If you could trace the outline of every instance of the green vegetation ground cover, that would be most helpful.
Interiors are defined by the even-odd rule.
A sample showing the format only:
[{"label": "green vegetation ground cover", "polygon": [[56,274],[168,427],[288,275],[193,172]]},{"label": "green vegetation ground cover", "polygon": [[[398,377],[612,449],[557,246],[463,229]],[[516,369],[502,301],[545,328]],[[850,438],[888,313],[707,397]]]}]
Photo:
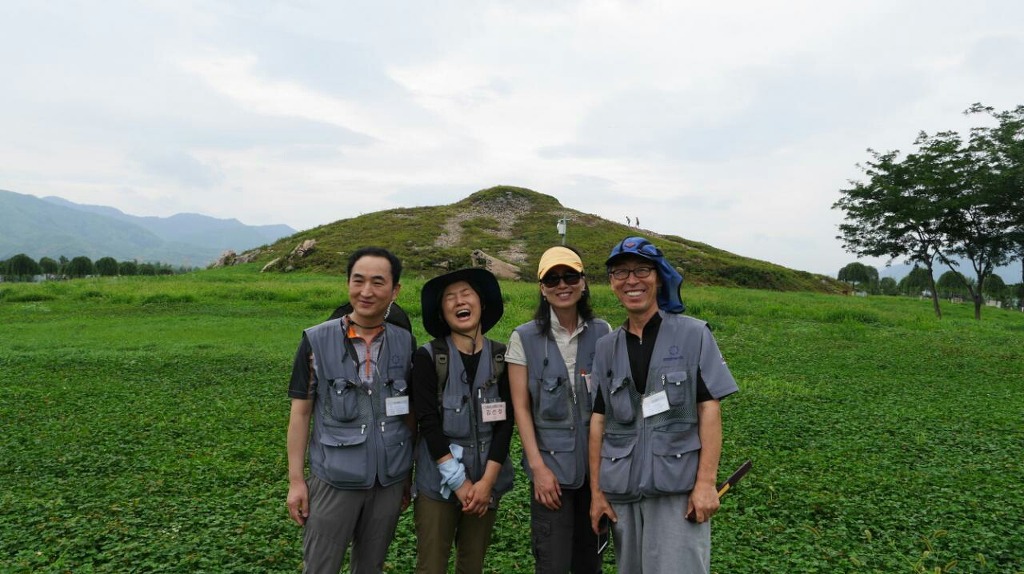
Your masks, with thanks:
[{"label": "green vegetation ground cover", "polygon": [[[342,278],[307,274],[261,275],[244,266],[172,277],[92,279],[38,285],[0,284],[0,572],[296,572],[301,564],[300,530],[287,520],[284,439],[288,408],[286,384],[300,330],[326,317],[343,299]],[[722,472],[751,457],[755,469],[725,500],[713,528],[714,572],[1024,572],[1024,494],[1020,489],[1024,440],[1024,314],[993,310],[974,322],[968,305],[946,305],[944,320],[935,320],[928,301],[899,298],[862,298],[704,287],[683,290],[689,313],[710,322],[742,390],[724,403],[725,437]],[[526,480],[519,473],[515,490],[504,499],[488,561],[491,572],[531,572]],[[500,340],[529,317],[538,298],[532,283],[504,283],[507,314],[491,334]],[[404,514],[387,563],[391,572],[410,572],[415,548],[411,512]],[[413,316],[418,340],[427,340],[418,319],[420,279],[408,279],[399,300]],[[615,325],[624,318],[607,286],[594,286],[595,308]]]}]

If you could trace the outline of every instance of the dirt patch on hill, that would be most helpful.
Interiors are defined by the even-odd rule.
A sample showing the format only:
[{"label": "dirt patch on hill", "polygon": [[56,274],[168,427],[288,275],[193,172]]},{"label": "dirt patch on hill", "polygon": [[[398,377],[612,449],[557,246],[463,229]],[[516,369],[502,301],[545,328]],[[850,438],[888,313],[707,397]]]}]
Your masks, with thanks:
[{"label": "dirt patch on hill", "polygon": [[[513,229],[519,218],[530,211],[531,203],[527,198],[511,195],[477,204],[449,218],[443,225],[444,231],[435,239],[434,246],[444,248],[453,247],[461,242],[463,232],[462,227],[463,223],[470,220],[483,217],[494,219],[498,224],[497,229],[490,232],[504,239],[513,239]],[[508,260],[518,262],[525,262],[524,244],[520,241],[513,241],[509,249],[499,254]]]}]

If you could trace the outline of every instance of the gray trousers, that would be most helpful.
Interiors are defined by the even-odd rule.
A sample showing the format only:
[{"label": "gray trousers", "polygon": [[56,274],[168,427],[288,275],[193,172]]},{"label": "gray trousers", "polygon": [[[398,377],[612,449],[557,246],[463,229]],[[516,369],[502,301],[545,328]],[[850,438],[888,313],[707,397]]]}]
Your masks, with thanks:
[{"label": "gray trousers", "polygon": [[597,554],[597,536],[592,530],[589,513],[591,499],[589,483],[585,481],[581,488],[573,489],[562,487],[561,506],[558,510],[550,510],[538,502],[533,495],[533,486],[531,482],[531,514],[532,548],[535,560],[535,574],[598,574],[602,573],[601,556]]},{"label": "gray trousers", "polygon": [[710,570],[710,520],[699,524],[686,521],[685,516],[689,496],[684,494],[643,499],[639,502],[626,504],[616,503],[611,504],[619,520],[612,524],[617,571],[622,574],[708,574]]},{"label": "gray trousers", "polygon": [[309,492],[309,516],[304,527],[303,547],[304,561],[303,573],[312,574],[336,574],[341,570],[348,546],[353,544],[349,571],[353,574],[382,573],[389,545],[393,538],[401,510],[403,482],[385,487],[378,484],[367,490],[344,490],[335,488],[312,475],[307,481]]}]

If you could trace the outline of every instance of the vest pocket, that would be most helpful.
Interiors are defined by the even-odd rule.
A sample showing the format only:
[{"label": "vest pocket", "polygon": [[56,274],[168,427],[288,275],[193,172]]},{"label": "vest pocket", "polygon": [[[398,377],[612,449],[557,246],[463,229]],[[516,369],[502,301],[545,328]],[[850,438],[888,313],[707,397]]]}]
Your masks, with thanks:
[{"label": "vest pocket", "polygon": [[673,407],[683,407],[685,412],[689,413],[695,412],[696,394],[696,382],[694,378],[688,376],[686,371],[672,372],[666,373],[664,386],[669,404]]},{"label": "vest pocket", "polygon": [[388,386],[390,387],[390,396],[404,396],[408,394],[408,385],[406,379],[393,379],[388,382]]},{"label": "vest pocket", "polygon": [[692,490],[695,480],[699,457],[700,441],[696,426],[692,426],[687,430],[655,429],[651,433],[652,473],[652,484],[656,491],[668,494],[686,493]]},{"label": "vest pocket", "polygon": [[611,382],[608,403],[612,416],[616,422],[627,424],[632,423],[635,418],[635,414],[634,407],[631,395],[632,380],[628,377],[613,379]]},{"label": "vest pocket", "polygon": [[573,484],[577,475],[577,458],[575,450],[575,430],[567,429],[537,429],[536,435],[538,448],[545,463],[562,484]]},{"label": "vest pocket", "polygon": [[637,435],[621,435],[605,434],[601,449],[600,486],[603,491],[615,494],[625,494],[629,492],[631,468],[634,456],[634,449],[637,442]]},{"label": "vest pocket", "polygon": [[541,418],[548,420],[559,421],[566,419],[568,416],[567,382],[563,381],[560,376],[556,378],[547,378],[540,381],[539,413]]},{"label": "vest pocket", "polygon": [[338,422],[351,422],[359,416],[359,386],[350,380],[342,378],[343,379],[330,379],[328,391],[328,405],[330,417]]},{"label": "vest pocket", "polygon": [[403,422],[393,422],[386,425],[383,438],[386,463],[386,477],[390,479],[402,478],[412,468],[413,447],[409,430]]},{"label": "vest pocket", "polygon": [[471,432],[471,424],[469,398],[465,395],[445,394],[442,399],[442,429],[444,434],[450,438],[466,438],[470,436]]},{"label": "vest pocket", "polygon": [[370,473],[369,468],[369,452],[367,442],[367,433],[369,429],[363,425],[351,427],[337,427],[324,425],[321,440],[325,450],[325,465],[330,482],[338,486],[352,485],[357,486],[365,483]]}]

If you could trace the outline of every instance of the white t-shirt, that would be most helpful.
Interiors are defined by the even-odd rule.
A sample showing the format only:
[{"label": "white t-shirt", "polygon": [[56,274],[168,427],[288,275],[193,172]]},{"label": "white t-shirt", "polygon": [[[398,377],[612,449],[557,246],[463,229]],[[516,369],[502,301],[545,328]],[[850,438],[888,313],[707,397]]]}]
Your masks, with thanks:
[{"label": "white t-shirt", "polygon": [[[565,362],[569,374],[571,383],[575,385],[575,364],[578,347],[578,338],[587,326],[586,322],[578,322],[576,329],[571,333],[560,324],[553,310],[551,310],[549,318],[553,337],[557,347]],[[506,350],[505,361],[509,363],[526,366],[528,362],[518,332],[513,331]]]}]

